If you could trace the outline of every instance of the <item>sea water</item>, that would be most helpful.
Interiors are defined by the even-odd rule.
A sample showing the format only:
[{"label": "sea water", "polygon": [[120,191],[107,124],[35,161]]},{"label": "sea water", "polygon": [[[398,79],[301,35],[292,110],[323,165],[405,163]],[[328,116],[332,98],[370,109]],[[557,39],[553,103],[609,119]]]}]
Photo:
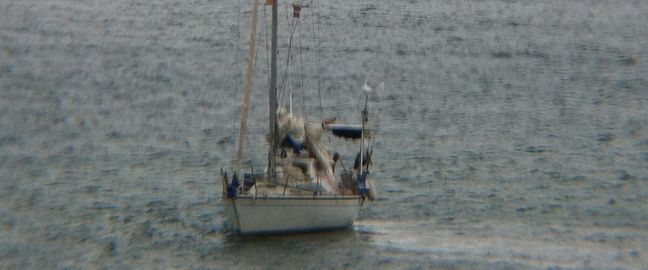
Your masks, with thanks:
[{"label": "sea water", "polygon": [[[284,103],[292,90],[295,112],[307,114],[312,122],[335,116],[340,123],[358,124],[364,100],[361,88],[365,81],[373,88],[368,96],[373,152],[371,175],[379,188],[379,200],[365,204],[354,228],[335,232],[263,237],[240,237],[224,231],[219,170],[231,168],[236,150],[252,1],[189,0],[113,1],[84,0],[0,0],[0,269],[9,269],[415,269],[557,269],[562,268],[639,269],[648,267],[648,15],[647,1],[521,1],[511,0],[305,1],[298,22],[292,17],[291,2],[280,1],[279,80]],[[246,138],[245,165],[262,172],[266,158],[269,7],[260,7],[252,109]],[[324,137],[325,142],[337,146],[348,168],[359,145]],[[290,68],[285,70],[289,41],[291,48]],[[291,23],[297,27],[290,43]]]}]

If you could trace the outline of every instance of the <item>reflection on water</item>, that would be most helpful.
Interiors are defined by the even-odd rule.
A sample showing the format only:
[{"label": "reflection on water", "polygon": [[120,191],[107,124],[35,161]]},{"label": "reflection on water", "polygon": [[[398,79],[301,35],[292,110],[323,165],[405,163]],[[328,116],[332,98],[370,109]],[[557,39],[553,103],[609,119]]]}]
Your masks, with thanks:
[{"label": "reflection on water", "polygon": [[[644,237],[641,230],[627,231],[614,231],[598,228],[581,228],[578,233],[559,225],[550,227],[543,231],[530,231],[528,224],[516,223],[505,223],[471,224],[470,227],[440,226],[431,230],[429,225],[422,222],[381,222],[363,221],[361,226],[371,228],[365,230],[389,232],[372,234],[371,241],[377,248],[399,254],[404,257],[424,256],[433,261],[437,260],[454,261],[460,265],[462,261],[468,261],[479,257],[487,263],[507,262],[519,266],[545,268],[557,265],[580,268],[584,264],[604,268],[615,267],[611,260],[632,265],[637,262],[637,248],[642,248],[640,244],[628,240],[635,237]],[[638,263],[634,267],[642,267]]]}]

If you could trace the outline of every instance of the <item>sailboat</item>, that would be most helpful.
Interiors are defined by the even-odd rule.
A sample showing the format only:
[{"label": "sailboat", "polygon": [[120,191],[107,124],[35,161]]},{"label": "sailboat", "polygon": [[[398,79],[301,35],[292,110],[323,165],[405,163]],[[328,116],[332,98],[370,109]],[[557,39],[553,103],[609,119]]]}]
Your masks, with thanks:
[{"label": "sailboat", "polygon": [[[258,0],[253,0],[252,29],[250,37],[244,97],[239,136],[236,166],[232,175],[221,169],[222,199],[228,225],[231,230],[240,234],[263,234],[290,233],[348,228],[353,225],[366,201],[375,199],[375,189],[368,175],[371,163],[370,134],[367,128],[368,116],[368,94],[364,95],[364,107],[360,114],[361,125],[348,125],[336,124],[331,119],[317,123],[312,123],[304,116],[295,116],[292,111],[292,97],[288,108],[279,106],[277,96],[277,21],[278,0],[267,0],[272,7],[270,79],[269,83],[268,152],[267,169],[264,173],[243,172],[242,160],[251,84],[252,79]],[[322,138],[327,132],[333,137],[340,137],[352,142],[359,142],[359,151],[356,156],[353,168],[346,168],[337,152],[331,150],[323,145]],[[294,12],[293,16],[299,16],[300,5],[293,4]]]}]

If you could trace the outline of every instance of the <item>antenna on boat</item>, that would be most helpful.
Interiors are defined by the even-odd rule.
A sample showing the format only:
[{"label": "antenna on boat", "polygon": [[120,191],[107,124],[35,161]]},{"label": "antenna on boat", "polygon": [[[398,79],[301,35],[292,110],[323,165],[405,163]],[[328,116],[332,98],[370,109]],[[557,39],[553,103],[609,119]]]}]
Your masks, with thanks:
[{"label": "antenna on boat", "polygon": [[[366,96],[371,92],[371,87],[369,87],[366,80],[365,80],[364,84],[362,88],[363,92]],[[366,103],[365,105],[365,110],[366,108]]]},{"label": "antenna on boat", "polygon": [[317,17],[317,28],[315,41],[316,45],[316,52],[317,68],[316,72],[317,76],[317,82],[319,102],[320,116],[320,121],[323,125],[324,123],[323,110],[321,90],[321,81],[320,58],[320,21],[319,0],[317,0],[317,7],[316,11]]},{"label": "antenna on boat", "polygon": [[364,142],[366,123],[368,120],[368,96],[371,90],[371,89],[368,85],[366,80],[362,88],[365,99],[364,109],[363,109],[361,114],[362,120],[361,142],[360,143],[360,153],[359,174],[361,175],[363,174],[363,170]]},{"label": "antenna on boat", "polygon": [[365,102],[364,107],[361,114],[362,120],[361,138],[360,147],[358,173],[358,190],[363,203],[368,194],[367,181],[366,183],[367,174],[364,170],[363,162],[364,164],[364,146],[366,123],[368,120],[368,97],[371,90],[366,81],[365,82],[362,88],[365,98]]}]

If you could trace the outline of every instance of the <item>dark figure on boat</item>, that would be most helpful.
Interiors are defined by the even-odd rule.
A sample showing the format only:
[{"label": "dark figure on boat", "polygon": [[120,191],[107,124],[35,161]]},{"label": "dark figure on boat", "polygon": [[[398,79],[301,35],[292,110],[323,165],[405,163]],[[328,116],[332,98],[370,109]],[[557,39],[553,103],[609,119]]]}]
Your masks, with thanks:
[{"label": "dark figure on boat", "polygon": [[[371,164],[371,154],[368,149],[364,154],[362,158],[363,159],[362,164],[364,166],[368,166],[366,165]],[[360,153],[357,153],[354,164],[354,168],[355,170],[359,170],[360,157]]]},{"label": "dark figure on boat", "polygon": [[335,152],[332,159],[333,159],[333,163],[332,168],[333,173],[335,173],[335,169],[338,159],[339,161],[339,157],[340,157],[338,152]]}]

